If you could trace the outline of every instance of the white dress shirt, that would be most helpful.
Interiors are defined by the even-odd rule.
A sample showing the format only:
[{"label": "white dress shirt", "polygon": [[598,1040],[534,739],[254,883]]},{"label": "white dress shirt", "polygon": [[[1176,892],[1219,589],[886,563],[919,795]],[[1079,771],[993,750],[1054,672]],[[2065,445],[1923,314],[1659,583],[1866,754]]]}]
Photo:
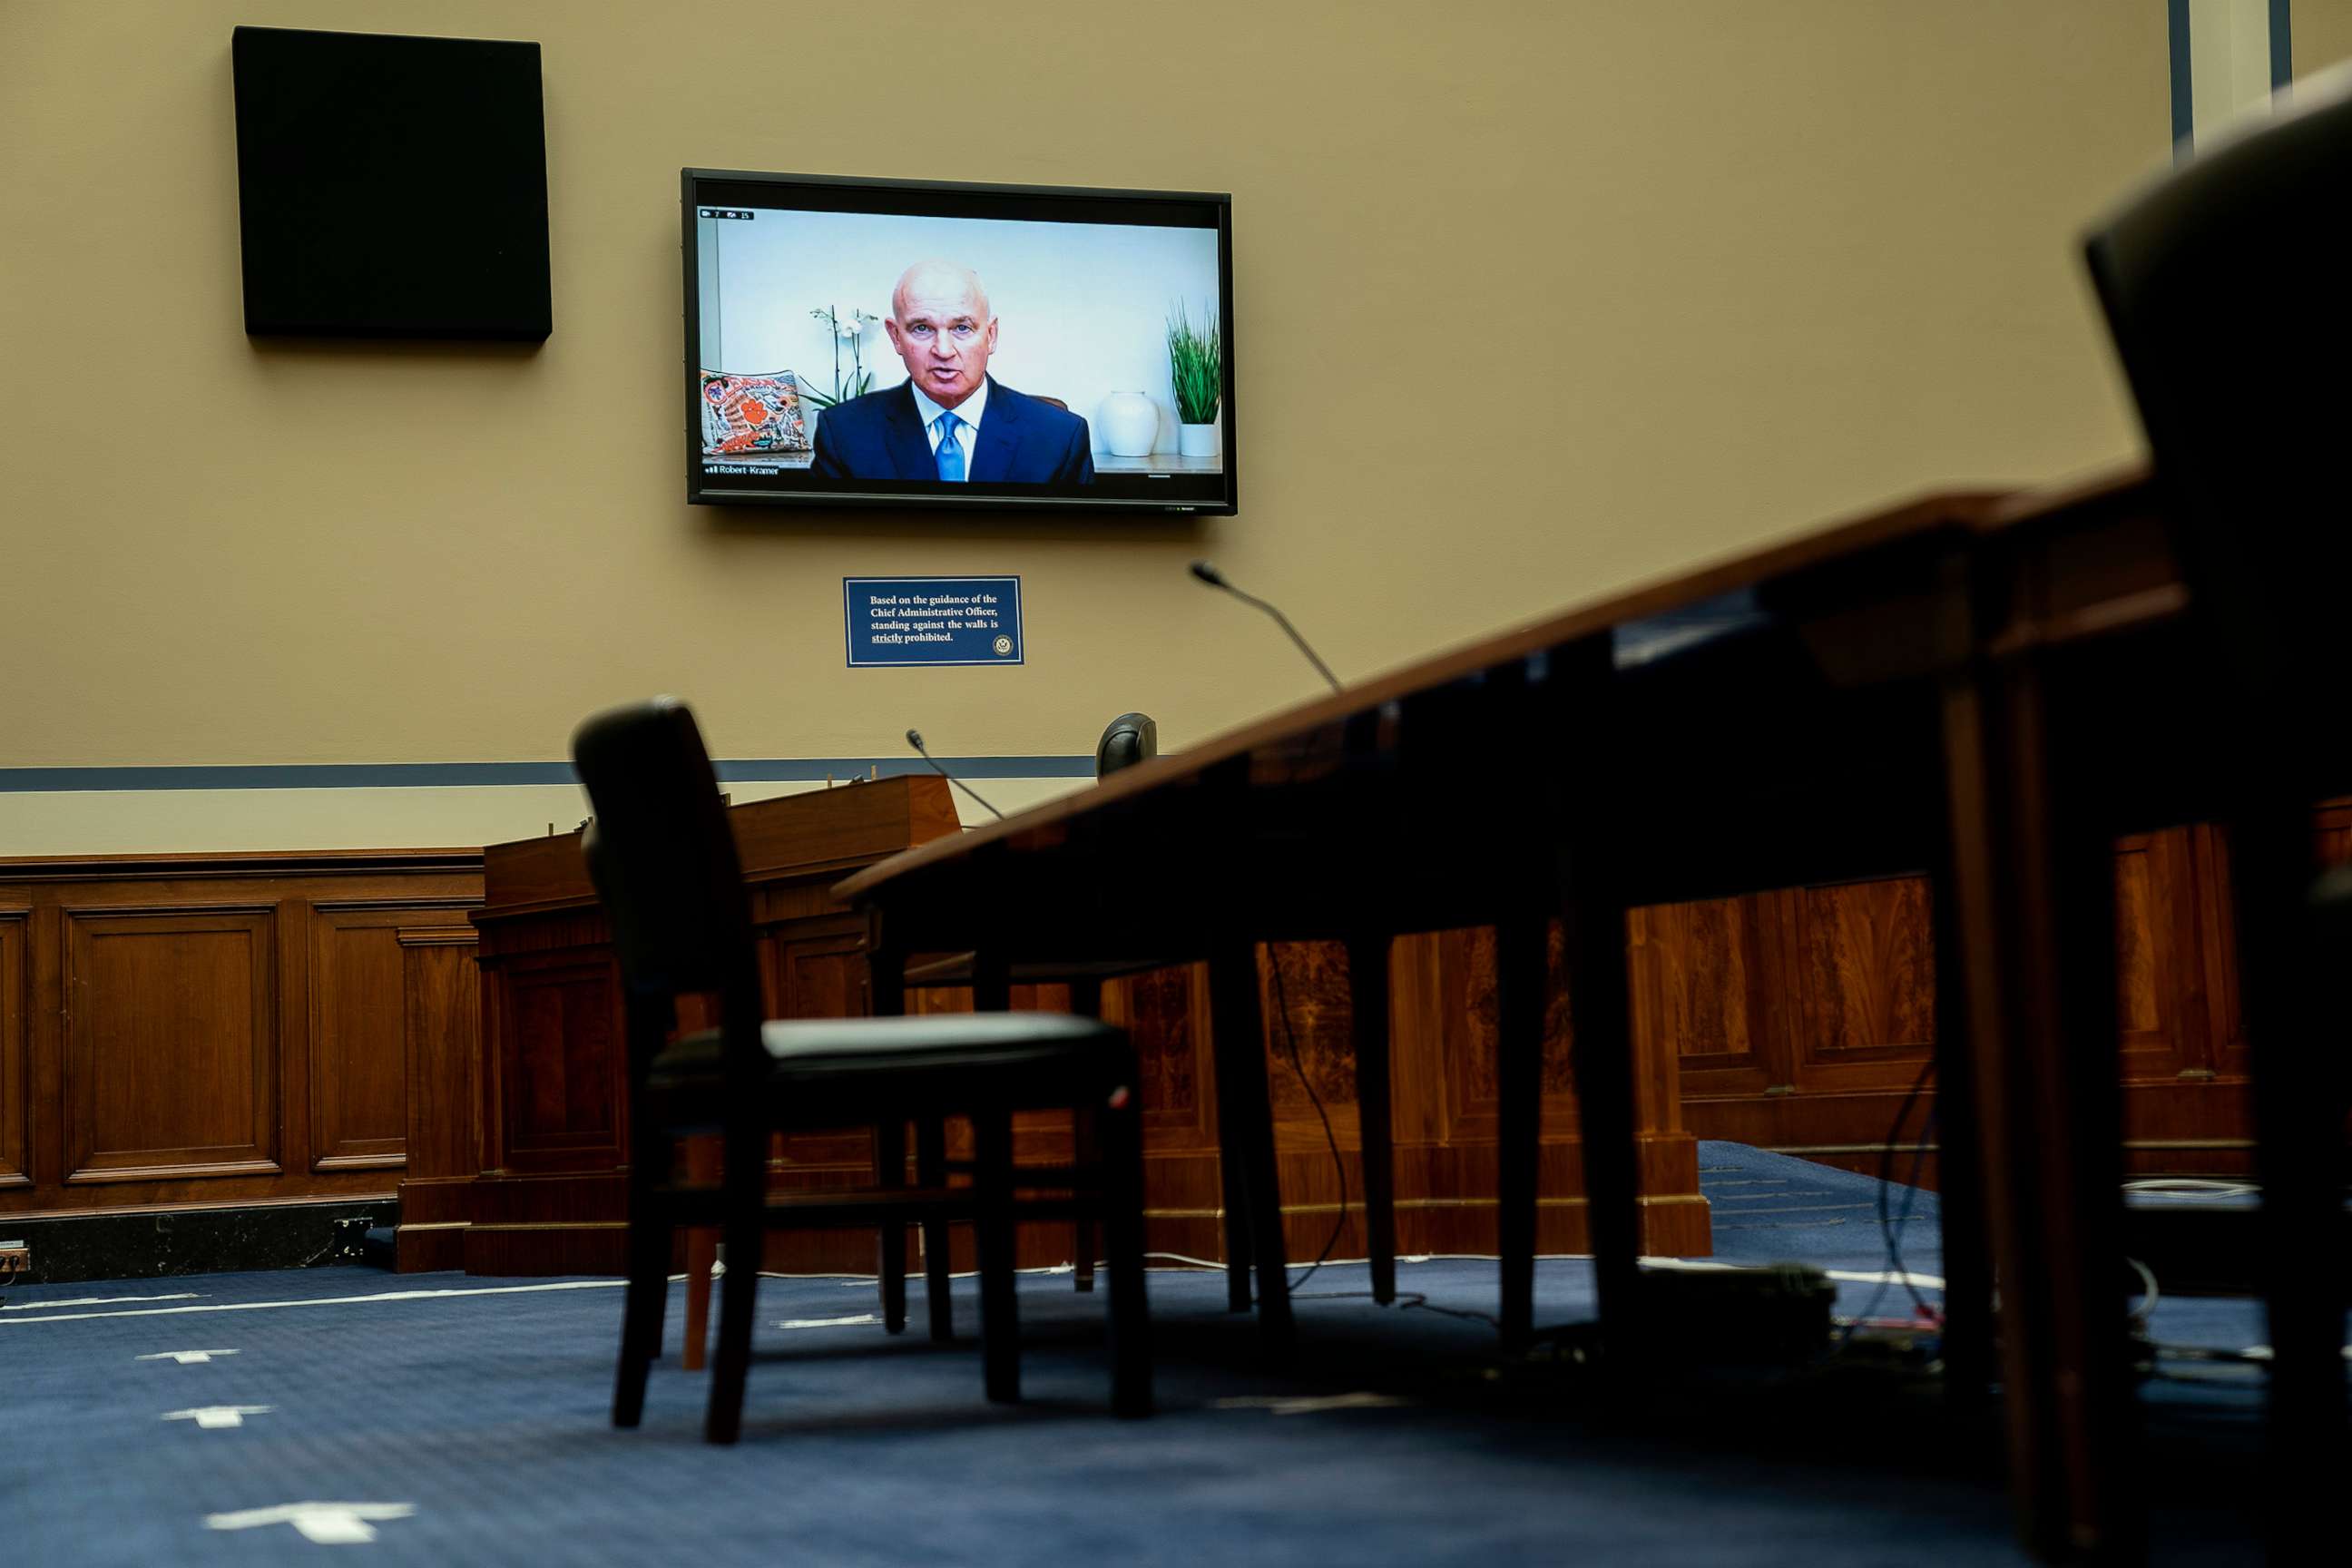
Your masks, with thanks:
[{"label": "white dress shirt", "polygon": [[940,440],[939,420],[943,414],[953,413],[961,423],[956,429],[956,438],[964,457],[964,479],[969,482],[976,440],[990,387],[985,376],[979,386],[957,407],[950,411],[932,400],[910,381],[908,384],[936,460]]}]

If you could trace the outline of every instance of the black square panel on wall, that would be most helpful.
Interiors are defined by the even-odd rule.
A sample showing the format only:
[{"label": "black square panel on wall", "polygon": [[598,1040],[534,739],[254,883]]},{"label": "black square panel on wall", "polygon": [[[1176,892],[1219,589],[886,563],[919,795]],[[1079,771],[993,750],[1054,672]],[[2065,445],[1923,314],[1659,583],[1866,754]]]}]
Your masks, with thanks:
[{"label": "black square panel on wall", "polygon": [[541,50],[537,43],[354,34],[237,26],[233,37],[246,331],[252,334],[543,340],[551,329]]}]

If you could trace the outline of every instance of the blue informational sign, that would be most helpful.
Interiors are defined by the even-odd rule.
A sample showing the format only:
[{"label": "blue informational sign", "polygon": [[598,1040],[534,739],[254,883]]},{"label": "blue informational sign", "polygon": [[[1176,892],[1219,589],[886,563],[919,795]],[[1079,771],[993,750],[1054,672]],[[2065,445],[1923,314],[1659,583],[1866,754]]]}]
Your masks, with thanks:
[{"label": "blue informational sign", "polygon": [[1025,658],[1019,577],[979,577],[900,576],[844,579],[847,659],[850,667],[944,665],[1020,665]]}]

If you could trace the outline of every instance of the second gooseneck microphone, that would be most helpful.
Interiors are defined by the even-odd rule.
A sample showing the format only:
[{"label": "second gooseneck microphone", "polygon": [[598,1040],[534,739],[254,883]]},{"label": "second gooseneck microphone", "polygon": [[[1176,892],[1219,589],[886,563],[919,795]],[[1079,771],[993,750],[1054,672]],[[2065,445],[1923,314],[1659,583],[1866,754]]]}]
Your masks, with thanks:
[{"label": "second gooseneck microphone", "polygon": [[950,773],[928,752],[919,731],[911,728],[905,732],[906,741],[940,776],[963,792],[999,820],[1003,819],[1004,815],[975,792],[966,784]]},{"label": "second gooseneck microphone", "polygon": [[1276,622],[1336,692],[1344,689],[1341,682],[1280,610],[1272,604],[1246,593],[1233,584],[1210,562],[1196,559],[1190,565],[1191,574],[1203,583],[1222,590],[1265,613]]}]

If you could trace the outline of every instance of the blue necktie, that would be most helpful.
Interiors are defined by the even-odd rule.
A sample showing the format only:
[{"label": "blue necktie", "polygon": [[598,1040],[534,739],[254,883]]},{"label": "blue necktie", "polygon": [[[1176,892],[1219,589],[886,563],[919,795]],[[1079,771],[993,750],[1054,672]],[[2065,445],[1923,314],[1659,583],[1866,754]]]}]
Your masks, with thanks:
[{"label": "blue necktie", "polygon": [[944,413],[937,423],[940,437],[936,457],[938,477],[941,481],[960,482],[965,479],[965,458],[956,435],[961,422],[953,413]]}]

